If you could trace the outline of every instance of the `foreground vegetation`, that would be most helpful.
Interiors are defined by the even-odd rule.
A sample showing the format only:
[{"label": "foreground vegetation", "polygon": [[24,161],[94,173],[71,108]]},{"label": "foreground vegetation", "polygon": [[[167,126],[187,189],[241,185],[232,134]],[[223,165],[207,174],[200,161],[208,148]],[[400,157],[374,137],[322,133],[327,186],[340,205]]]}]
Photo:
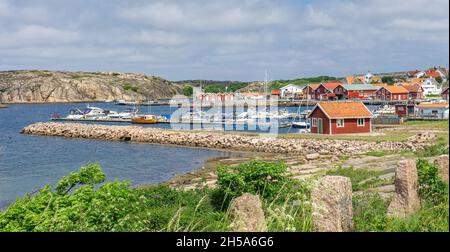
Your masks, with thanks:
[{"label": "foreground vegetation", "polygon": [[[0,231],[22,231],[26,232],[37,231],[111,231],[115,232],[130,231],[230,231],[230,224],[228,207],[232,199],[247,192],[261,196],[269,231],[284,231],[307,232],[312,231],[310,192],[314,182],[306,180],[301,181],[291,179],[287,173],[287,166],[283,163],[269,163],[261,161],[253,161],[237,166],[222,166],[218,168],[218,185],[216,189],[206,189],[187,191],[181,191],[162,185],[145,188],[132,188],[128,182],[105,182],[105,176],[99,165],[87,165],[78,172],[71,173],[54,186],[46,185],[37,193],[17,200],[10,207],[0,214]],[[354,218],[356,231],[448,231],[448,186],[440,180],[435,166],[421,159],[418,163],[423,210],[407,219],[392,219],[385,216],[389,200],[372,193],[354,194]],[[378,174],[369,174],[341,169],[329,174],[348,176],[356,186],[367,177]],[[364,186],[357,186],[354,190],[363,190]]]}]

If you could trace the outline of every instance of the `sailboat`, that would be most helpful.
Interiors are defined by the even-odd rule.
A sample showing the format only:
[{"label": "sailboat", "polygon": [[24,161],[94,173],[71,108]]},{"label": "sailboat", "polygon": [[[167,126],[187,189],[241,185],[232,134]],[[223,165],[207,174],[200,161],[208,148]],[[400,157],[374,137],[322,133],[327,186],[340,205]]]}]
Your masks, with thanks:
[{"label": "sailboat", "polygon": [[[310,125],[308,122],[307,116],[308,116],[311,111],[310,109],[309,111],[309,104],[308,93],[306,95],[306,110],[303,110],[301,113],[300,111],[302,103],[300,103],[299,107],[296,114],[297,115],[296,117],[300,119],[300,121],[293,121],[292,124],[292,128],[296,128],[300,129],[299,133],[309,133],[310,131]],[[303,122],[302,120],[303,118],[304,120]],[[307,91],[308,92],[308,88]]]}]

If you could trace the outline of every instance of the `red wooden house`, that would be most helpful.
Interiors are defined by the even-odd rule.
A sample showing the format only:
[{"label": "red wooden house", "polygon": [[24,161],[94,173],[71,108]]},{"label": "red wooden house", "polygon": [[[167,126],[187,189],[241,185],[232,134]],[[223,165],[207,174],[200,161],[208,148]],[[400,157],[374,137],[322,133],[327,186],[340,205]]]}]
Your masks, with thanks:
[{"label": "red wooden house", "polygon": [[316,134],[330,134],[328,135],[341,134],[370,133],[372,130],[371,124],[373,115],[367,107],[363,103],[358,101],[359,102],[319,102],[308,116],[311,123],[311,133]]},{"label": "red wooden house", "polygon": [[343,84],[336,87],[333,91],[338,98],[338,100],[349,99],[362,99],[360,100],[368,99],[373,97],[378,88],[372,85],[368,84]]},{"label": "red wooden house", "polygon": [[311,84],[306,87],[305,86],[304,92],[306,95],[308,100],[309,99],[315,100],[317,99],[316,94],[316,89],[321,85],[319,84]]},{"label": "red wooden house", "polygon": [[395,107],[395,114],[400,117],[407,117],[411,115],[414,115],[415,111],[415,104],[396,104]]},{"label": "red wooden house", "polygon": [[402,86],[382,86],[376,91],[375,95],[378,100],[389,101],[394,101],[398,100],[401,101],[405,101],[409,99],[409,91]]},{"label": "red wooden house", "polygon": [[323,101],[332,100],[336,100],[337,98],[336,94],[334,94],[334,89],[338,86],[342,84],[341,82],[329,82],[327,83],[323,83],[318,86],[315,90],[314,99],[317,100],[325,100]]},{"label": "red wooden house", "polygon": [[422,100],[424,97],[424,90],[420,84],[418,83],[413,83],[415,84],[406,85],[402,85],[409,93],[408,98],[412,100]]}]

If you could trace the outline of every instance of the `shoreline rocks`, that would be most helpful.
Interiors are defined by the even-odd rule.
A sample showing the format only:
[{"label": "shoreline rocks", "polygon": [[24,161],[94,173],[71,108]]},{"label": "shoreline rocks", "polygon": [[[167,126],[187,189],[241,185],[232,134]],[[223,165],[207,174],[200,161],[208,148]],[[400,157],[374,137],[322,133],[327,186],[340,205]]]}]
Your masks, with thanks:
[{"label": "shoreline rocks", "polygon": [[77,138],[116,141],[128,141],[142,143],[171,145],[217,149],[268,153],[287,154],[295,154],[304,155],[323,152],[331,153],[335,156],[354,154],[363,154],[370,151],[391,150],[414,150],[423,148],[423,145],[415,145],[409,142],[378,142],[320,139],[296,139],[272,138],[234,134],[226,134],[207,132],[176,131],[153,128],[146,128],[138,126],[117,126],[75,123],[65,123],[45,122],[43,123],[36,123],[25,127],[22,131],[23,134]]}]

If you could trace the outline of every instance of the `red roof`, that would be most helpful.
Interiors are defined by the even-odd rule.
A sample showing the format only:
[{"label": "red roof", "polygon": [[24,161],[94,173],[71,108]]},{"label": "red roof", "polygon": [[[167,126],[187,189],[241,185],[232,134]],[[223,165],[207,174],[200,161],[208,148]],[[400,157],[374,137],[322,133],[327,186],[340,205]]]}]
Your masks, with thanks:
[{"label": "red roof", "polygon": [[419,70],[414,70],[416,71],[412,71],[408,72],[408,76],[414,76],[420,72]]},{"label": "red roof", "polygon": [[310,114],[310,117],[314,111],[319,108],[326,114],[329,119],[356,118],[372,118],[373,114],[370,111],[362,102],[358,101],[359,102],[319,102]]},{"label": "red roof", "polygon": [[442,76],[433,68],[430,68],[430,69],[426,71],[426,75],[429,77],[433,77],[434,78]]},{"label": "red roof", "polygon": [[313,90],[315,90],[321,85],[319,84],[311,84],[307,86],[309,87]]},{"label": "red roof", "polygon": [[274,95],[281,95],[281,90],[277,89],[276,90],[272,90],[271,94]]},{"label": "red roof", "polygon": [[321,84],[323,86],[327,89],[331,91],[332,91],[340,85],[343,83],[340,82],[330,82]]},{"label": "red roof", "polygon": [[401,86],[384,86],[380,88],[383,89],[383,88],[387,90],[392,94],[400,94],[409,93],[409,92],[405,87]]},{"label": "red roof", "polygon": [[407,90],[409,91],[407,92],[419,92],[424,90],[422,89],[421,91],[421,85],[417,83],[409,85],[403,85],[403,87]]}]

